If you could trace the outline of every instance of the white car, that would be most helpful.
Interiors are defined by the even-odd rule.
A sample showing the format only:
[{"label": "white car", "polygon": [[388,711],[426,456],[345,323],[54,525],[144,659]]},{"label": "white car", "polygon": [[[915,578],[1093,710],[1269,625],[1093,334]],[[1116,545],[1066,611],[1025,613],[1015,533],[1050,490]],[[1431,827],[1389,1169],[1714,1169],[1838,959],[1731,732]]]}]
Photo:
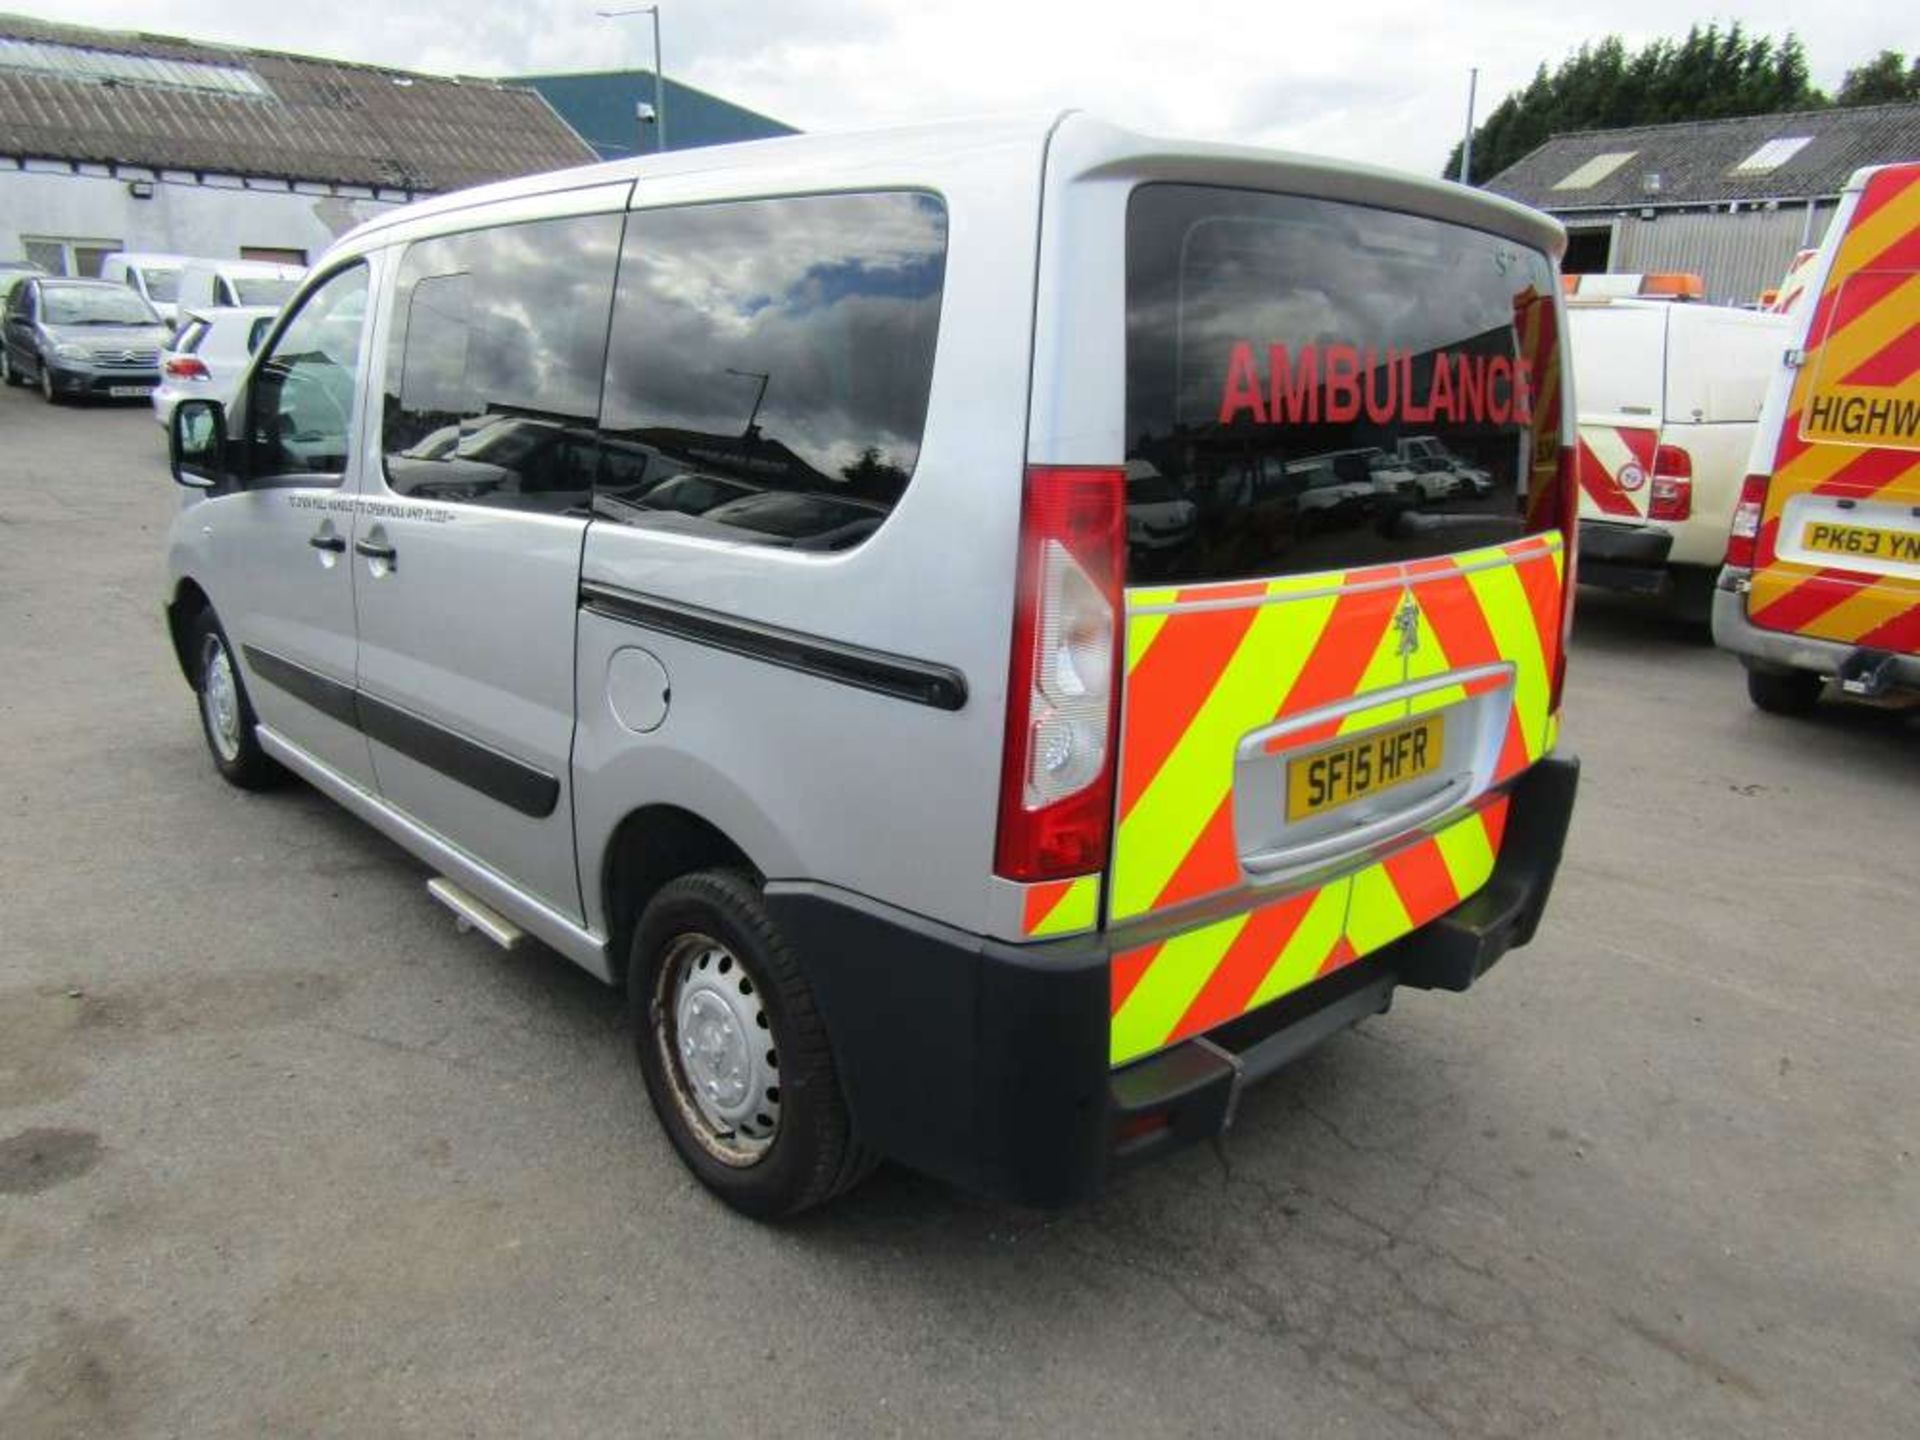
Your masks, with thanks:
[{"label": "white car", "polygon": [[151,400],[157,422],[168,426],[174,407],[183,399],[195,397],[225,399],[270,328],[278,309],[272,306],[244,306],[191,310],[161,356],[161,383],[152,391]]}]

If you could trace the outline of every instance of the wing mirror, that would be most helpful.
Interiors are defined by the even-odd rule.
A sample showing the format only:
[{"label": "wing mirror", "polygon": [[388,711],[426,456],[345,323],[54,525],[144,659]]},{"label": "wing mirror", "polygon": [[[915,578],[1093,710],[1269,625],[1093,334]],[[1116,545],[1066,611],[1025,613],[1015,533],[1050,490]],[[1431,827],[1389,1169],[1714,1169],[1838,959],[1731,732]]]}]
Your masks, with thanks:
[{"label": "wing mirror", "polygon": [[218,402],[206,399],[185,399],[175,405],[170,422],[170,459],[173,478],[177,484],[193,489],[209,490],[230,483],[233,478],[228,467],[228,450],[224,409]]}]

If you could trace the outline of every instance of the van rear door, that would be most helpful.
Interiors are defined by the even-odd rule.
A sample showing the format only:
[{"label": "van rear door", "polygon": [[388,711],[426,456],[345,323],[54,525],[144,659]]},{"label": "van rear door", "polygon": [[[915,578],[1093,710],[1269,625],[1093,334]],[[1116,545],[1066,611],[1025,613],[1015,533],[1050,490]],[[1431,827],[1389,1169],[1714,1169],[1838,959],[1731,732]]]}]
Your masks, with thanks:
[{"label": "van rear door", "polygon": [[[1560,304],[1549,258],[1501,234],[1346,201],[1163,181],[1134,189],[1127,215],[1126,437],[1128,465],[1149,465],[1195,507],[1191,531],[1179,543],[1129,547],[1116,825],[1106,895],[1106,920],[1121,936],[1114,965],[1112,1053],[1116,1064],[1233,1018],[1425,923],[1486,883],[1500,840],[1504,784],[1552,746],[1563,619],[1568,487],[1562,458]],[[1410,437],[1429,437],[1457,462],[1463,482],[1447,489],[1349,483],[1348,471],[1381,469]]]},{"label": "van rear door", "polygon": [[1672,304],[1617,302],[1603,300],[1570,303],[1568,317],[1578,411],[1579,516],[1582,520],[1636,526],[1647,523],[1655,458],[1666,408],[1668,327]]},{"label": "van rear door", "polygon": [[1920,164],[1903,164],[1871,172],[1853,205],[1808,323],[1807,340],[1782,421],[1766,498],[1747,606],[1754,625],[1877,650],[1920,654],[1920,320]]}]

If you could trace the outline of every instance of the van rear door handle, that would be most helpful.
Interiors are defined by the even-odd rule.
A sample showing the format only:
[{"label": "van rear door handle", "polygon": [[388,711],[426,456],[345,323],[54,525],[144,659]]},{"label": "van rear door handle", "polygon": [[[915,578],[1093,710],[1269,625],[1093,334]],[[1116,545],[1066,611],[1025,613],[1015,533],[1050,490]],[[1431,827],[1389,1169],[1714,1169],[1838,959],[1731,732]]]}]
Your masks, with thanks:
[{"label": "van rear door handle", "polygon": [[336,554],[343,553],[346,548],[345,538],[337,534],[323,532],[311,535],[307,543],[315,549]]}]

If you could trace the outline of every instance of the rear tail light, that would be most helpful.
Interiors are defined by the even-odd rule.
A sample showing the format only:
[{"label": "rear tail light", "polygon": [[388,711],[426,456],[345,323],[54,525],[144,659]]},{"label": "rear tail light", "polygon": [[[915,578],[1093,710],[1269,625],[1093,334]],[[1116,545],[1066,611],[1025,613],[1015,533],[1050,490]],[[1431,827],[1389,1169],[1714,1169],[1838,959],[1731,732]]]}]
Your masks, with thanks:
[{"label": "rear tail light", "polygon": [[1745,477],[1733,514],[1725,558],[1725,565],[1743,569],[1752,569],[1756,562],[1757,543],[1760,532],[1768,482],[1768,476],[1761,474],[1752,474]]},{"label": "rear tail light", "polygon": [[1551,677],[1549,711],[1556,712],[1560,709],[1573,621],[1576,585],[1579,487],[1577,474],[1578,454],[1576,447],[1564,445],[1560,449],[1556,472],[1555,516],[1563,537],[1564,557],[1560,623],[1560,640]]},{"label": "rear tail light", "polygon": [[1114,468],[1033,466],[1027,472],[1024,494],[995,868],[1002,877],[1028,883],[1089,873],[1104,868],[1110,842],[1121,604],[1125,549],[1124,471]]},{"label": "rear tail light", "polygon": [[1690,517],[1692,477],[1690,454],[1679,446],[1661,445],[1656,448],[1650,495],[1649,518],[1656,521],[1684,521]]},{"label": "rear tail light", "polygon": [[178,379],[209,379],[209,372],[203,361],[190,355],[168,357],[163,367],[167,376]]}]

